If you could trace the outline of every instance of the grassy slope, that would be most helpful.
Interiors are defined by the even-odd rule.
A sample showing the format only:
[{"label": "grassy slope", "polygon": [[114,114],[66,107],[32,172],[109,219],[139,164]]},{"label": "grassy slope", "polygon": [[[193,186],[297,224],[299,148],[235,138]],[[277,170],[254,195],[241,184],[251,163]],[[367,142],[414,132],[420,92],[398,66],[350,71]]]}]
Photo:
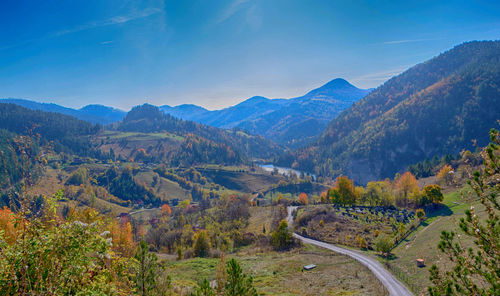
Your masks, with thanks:
[{"label": "grassy slope", "polygon": [[186,190],[180,187],[177,183],[162,177],[159,177],[158,174],[152,171],[146,171],[144,172],[140,172],[134,176],[134,179],[141,184],[145,182],[148,187],[152,187],[153,180],[153,176],[157,176],[159,181],[157,185],[153,188],[156,195],[160,196],[164,200],[169,200],[175,198],[181,199],[182,200],[186,199],[190,197],[190,193]]},{"label": "grassy slope", "polygon": [[247,193],[260,192],[268,190],[273,185],[277,183],[284,178],[281,176],[275,176],[265,173],[250,172],[243,169],[245,168],[237,169],[237,167],[219,167],[215,168],[206,166],[196,168],[202,175],[227,188],[231,190],[239,191]]},{"label": "grassy slope", "polygon": [[[418,294],[426,294],[426,286],[430,285],[428,268],[433,264],[447,268],[450,264],[437,247],[440,240],[440,233],[444,230],[448,231],[452,230],[456,232],[458,228],[458,223],[468,206],[461,196],[462,190],[465,196],[470,196],[466,193],[471,189],[465,188],[461,190],[445,194],[444,207],[434,213],[429,215],[427,220],[409,237],[393,250],[395,257],[390,263],[393,272],[405,282],[410,282],[411,288]],[[418,257],[424,259],[427,266],[423,268],[418,268],[415,261]],[[479,213],[484,212],[481,208],[475,205]],[[465,244],[470,244],[470,241],[464,241]]]},{"label": "grassy slope", "polygon": [[271,228],[273,209],[270,205],[267,207],[250,207],[250,213],[249,224],[246,231],[256,234],[256,235],[262,233],[263,229],[263,225],[265,224],[266,232],[270,232]]},{"label": "grassy slope", "polygon": [[[234,257],[240,262],[244,271],[254,277],[254,283],[260,295],[385,295],[385,290],[369,270],[350,258],[310,246],[306,246],[300,249],[282,253],[272,252],[253,254],[242,252],[228,257]],[[215,279],[218,259],[207,259],[196,258],[180,261],[168,261],[167,270],[172,277],[174,285],[184,285],[193,286],[200,280],[204,278],[211,280]],[[308,264],[316,264],[317,268],[311,271],[303,272],[302,267]]]}]

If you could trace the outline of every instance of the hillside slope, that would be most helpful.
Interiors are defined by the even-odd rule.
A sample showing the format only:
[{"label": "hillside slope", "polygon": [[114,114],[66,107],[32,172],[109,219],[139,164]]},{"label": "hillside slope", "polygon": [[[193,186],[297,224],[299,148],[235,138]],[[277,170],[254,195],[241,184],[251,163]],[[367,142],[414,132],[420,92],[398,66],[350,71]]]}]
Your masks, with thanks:
[{"label": "hillside slope", "polygon": [[464,149],[473,149],[473,143],[477,140],[478,145],[484,145],[488,143],[487,131],[496,126],[496,120],[500,119],[500,41],[485,41],[464,43],[426,62],[417,65],[391,79],[335,118],[315,144],[296,153],[295,167],[307,170],[314,170],[317,174],[329,176],[344,174],[361,183],[374,179],[389,177],[406,169],[408,165],[435,155],[454,154]]},{"label": "hillside slope", "polygon": [[176,117],[188,120],[193,120],[208,125],[221,128],[240,128],[253,134],[261,135],[278,143],[291,147],[298,147],[309,142],[322,133],[330,120],[334,118],[338,113],[347,108],[371,91],[359,89],[343,79],[337,78],[303,96],[290,99],[270,99],[258,96],[253,97],[238,104],[221,110],[210,111],[194,105],[182,105],[174,107],[166,106],[160,106],[161,110]]},{"label": "hillside slope", "polygon": [[[237,164],[247,162],[253,159],[263,159],[267,160],[275,158],[282,152],[282,148],[261,136],[253,136],[237,130],[224,130],[189,121],[182,120],[161,112],[159,108],[148,104],[133,108],[121,122],[114,124],[115,129],[122,132],[151,133],[169,134],[168,140],[170,144],[158,143],[156,155],[162,154],[176,165],[192,165],[196,163]],[[178,147],[172,147],[174,142],[178,142]]]}]

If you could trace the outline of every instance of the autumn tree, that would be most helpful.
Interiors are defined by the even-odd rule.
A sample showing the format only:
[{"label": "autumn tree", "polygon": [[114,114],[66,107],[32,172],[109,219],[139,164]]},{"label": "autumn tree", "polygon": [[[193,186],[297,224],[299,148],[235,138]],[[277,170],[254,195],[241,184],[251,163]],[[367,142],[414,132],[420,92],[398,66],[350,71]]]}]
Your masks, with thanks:
[{"label": "autumn tree", "polygon": [[133,234],[132,227],[131,223],[127,221],[123,223],[116,221],[111,222],[111,232],[113,247],[114,250],[127,257],[133,254],[135,249],[135,245],[133,239]]},{"label": "autumn tree", "polygon": [[438,180],[443,184],[448,185],[450,185],[453,179],[453,168],[449,165],[444,165],[440,170],[437,175]]},{"label": "autumn tree", "polygon": [[4,238],[6,242],[10,244],[14,243],[17,237],[17,231],[15,225],[15,218],[14,214],[10,209],[5,206],[3,209],[0,209],[0,231],[3,231]]},{"label": "autumn tree", "polygon": [[367,204],[371,206],[378,206],[376,205],[388,206],[392,204],[392,200],[391,189],[389,183],[385,181],[371,181],[373,182],[368,182],[363,194],[360,200],[363,204]]},{"label": "autumn tree", "polygon": [[167,204],[163,204],[161,207],[161,215],[164,217],[166,217],[170,215],[171,213],[171,209],[169,205]]},{"label": "autumn tree", "polygon": [[306,205],[308,204],[308,197],[306,193],[301,193],[300,195],[299,193],[298,199],[301,204]]},{"label": "autumn tree", "polygon": [[395,189],[398,193],[398,197],[396,200],[396,204],[399,206],[407,206],[408,204],[410,194],[414,193],[419,191],[418,182],[413,174],[409,172],[404,172],[396,181]]},{"label": "autumn tree", "polygon": [[[428,287],[429,295],[500,295],[500,208],[499,198],[500,188],[500,135],[498,131],[490,130],[491,142],[481,153],[485,166],[479,171],[474,172],[472,179],[467,182],[473,189],[472,195],[467,197],[470,208],[465,213],[465,217],[461,218],[459,225],[465,236],[474,240],[474,247],[466,248],[456,236],[455,232],[442,231],[441,240],[438,247],[454,264],[453,268],[443,273],[435,264],[430,270],[432,286]],[[486,217],[481,217],[471,202],[477,199],[484,208]]]},{"label": "autumn tree", "polygon": [[444,197],[442,193],[441,188],[439,185],[433,184],[431,185],[426,185],[424,188],[422,193],[425,200],[435,204],[441,203],[443,201]]},{"label": "autumn tree", "polygon": [[124,270],[125,262],[119,257],[115,256],[107,239],[108,235],[103,226],[104,220],[94,211],[89,211],[88,220],[82,221],[80,214],[76,213],[65,221],[57,218],[57,202],[53,199],[46,197],[47,205],[42,217],[23,216],[20,212],[15,219],[17,225],[21,225],[22,220],[26,221],[25,227],[16,228],[20,242],[8,244],[4,236],[6,232],[0,231],[0,290],[2,295],[112,295],[114,291],[121,290],[126,294],[128,281],[120,270]]},{"label": "autumn tree", "polygon": [[353,181],[348,178],[344,176],[339,176],[336,180],[335,187],[329,190],[330,199],[332,203],[339,204],[347,206],[352,205],[356,202],[356,196],[355,189]]}]

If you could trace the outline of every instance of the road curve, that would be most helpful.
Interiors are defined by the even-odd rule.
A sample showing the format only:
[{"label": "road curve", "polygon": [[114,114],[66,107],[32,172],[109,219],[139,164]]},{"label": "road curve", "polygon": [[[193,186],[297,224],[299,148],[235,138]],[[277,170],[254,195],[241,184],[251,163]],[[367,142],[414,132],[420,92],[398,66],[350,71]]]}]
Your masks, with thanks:
[{"label": "road curve", "polygon": [[[391,296],[410,296],[414,294],[404,285],[398,280],[376,260],[360,252],[348,249],[324,242],[319,241],[304,237],[294,233],[293,236],[305,243],[315,245],[350,257],[358,261],[372,271],[372,272],[385,287]],[[292,213],[297,207],[289,207],[287,221],[290,226],[293,221]]]}]

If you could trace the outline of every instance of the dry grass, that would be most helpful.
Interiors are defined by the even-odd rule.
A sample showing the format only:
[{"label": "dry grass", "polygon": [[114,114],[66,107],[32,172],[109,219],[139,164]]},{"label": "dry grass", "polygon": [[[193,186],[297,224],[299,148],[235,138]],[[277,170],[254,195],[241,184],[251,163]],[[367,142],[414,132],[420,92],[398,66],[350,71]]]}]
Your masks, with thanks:
[{"label": "dry grass", "polygon": [[[351,258],[311,246],[305,246],[301,248],[287,252],[280,253],[276,252],[269,252],[253,254],[252,250],[245,250],[230,256],[236,258],[240,263],[245,273],[252,275],[254,279],[254,285],[260,295],[386,295],[386,291],[371,272],[363,266]],[[199,281],[204,278],[211,280],[215,279],[218,259],[207,259],[195,258],[181,261],[169,262],[167,270],[173,280],[174,285],[187,285],[194,286]],[[310,271],[302,271],[302,267],[308,264],[316,264],[317,268]]]},{"label": "dry grass", "polygon": [[271,227],[273,210],[271,206],[268,207],[250,207],[250,213],[249,224],[247,230],[249,232],[251,232],[257,235],[263,232],[264,225],[267,233],[271,230]]}]

